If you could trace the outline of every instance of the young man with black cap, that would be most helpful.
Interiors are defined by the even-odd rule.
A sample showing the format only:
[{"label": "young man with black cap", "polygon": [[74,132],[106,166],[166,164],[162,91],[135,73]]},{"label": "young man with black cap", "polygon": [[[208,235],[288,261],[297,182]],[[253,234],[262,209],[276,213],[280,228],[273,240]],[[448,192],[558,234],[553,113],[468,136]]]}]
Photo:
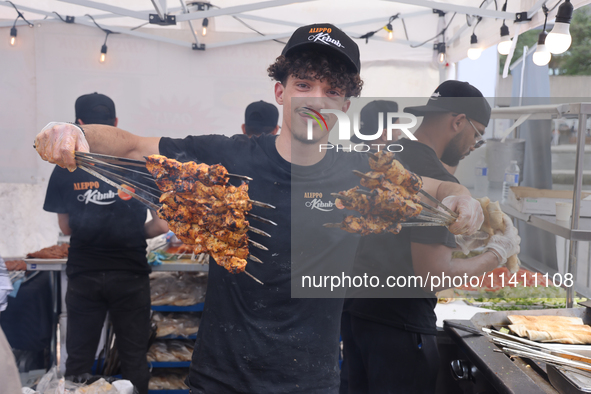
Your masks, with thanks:
[{"label": "young man with black cap", "polygon": [[[65,376],[76,376],[91,372],[105,317],[108,311],[114,328],[123,377],[130,380],[141,394],[146,394],[148,390],[149,373],[146,356],[150,330],[150,285],[148,275],[151,271],[146,258],[146,238],[151,238],[168,231],[167,224],[152,211],[153,219],[146,223],[147,211],[145,206],[130,196],[119,193],[117,189],[82,170],[71,172],[56,165],[50,179],[43,210],[57,213],[60,228],[65,235],[71,235],[69,253],[66,271],[68,282],[66,295],[67,317],[66,349],[67,355]],[[79,97],[75,102],[76,120],[77,125],[99,124],[116,126],[118,122],[113,101],[105,95],[93,93]]]},{"label": "young man with black cap", "polygon": [[245,122],[242,126],[243,133],[249,137],[264,135],[262,134],[276,135],[279,129],[278,121],[279,113],[277,107],[274,105],[261,100],[261,101],[251,103],[246,107],[245,114]]},{"label": "young man with black cap", "polygon": [[[182,139],[138,137],[122,130],[101,126],[85,127],[86,135],[69,125],[58,125],[46,128],[36,137],[36,145],[41,158],[74,169],[73,148],[139,159],[144,156],[158,153],[184,161],[199,160],[208,164],[221,163],[232,173],[250,175],[249,193],[250,199],[272,203],[277,209],[253,208],[254,212],[275,222],[278,226],[261,223],[256,225],[271,235],[271,239],[249,232],[250,238],[268,247],[269,251],[251,250],[265,264],[248,263],[247,271],[262,281],[263,286],[245,275],[233,275],[217,264],[210,264],[208,290],[188,381],[192,393],[295,393],[318,394],[337,393],[339,384],[338,361],[339,323],[343,300],[339,298],[316,299],[308,298],[292,298],[292,270],[294,266],[313,269],[333,260],[341,263],[346,271],[357,244],[358,237],[340,230],[323,228],[322,223],[341,221],[343,214],[333,207],[329,193],[357,185],[359,181],[350,170],[368,168],[367,157],[361,154],[338,154],[334,151],[319,150],[319,145],[327,143],[329,130],[336,123],[336,116],[325,115],[326,127],[314,125],[311,137],[306,129],[310,118],[301,111],[328,109],[347,111],[350,103],[348,97],[359,95],[362,84],[359,74],[360,61],[358,47],[346,34],[331,24],[314,24],[297,29],[274,64],[269,67],[269,74],[275,81],[275,99],[283,108],[282,133],[278,136],[265,136],[249,139],[241,134],[229,138],[217,135],[192,136]],[[450,201],[466,204],[458,212],[460,217],[454,228],[458,232],[473,232],[483,220],[479,204],[470,198],[466,189],[455,184],[423,178],[423,188],[441,199],[451,194]],[[61,138],[63,144],[54,145]]]},{"label": "young man with black cap", "polygon": [[[382,298],[355,298],[345,307],[350,319],[343,322],[344,357],[347,361],[347,375],[341,378],[348,383],[348,390],[340,393],[434,393],[439,364],[436,336],[436,318],[434,310],[437,300],[431,292],[391,292]],[[458,183],[457,179],[443,167],[442,162],[454,167],[472,151],[481,139],[490,117],[490,106],[477,89],[465,82],[446,81],[437,88],[425,106],[405,108],[406,112],[426,118],[414,134],[418,140],[401,139],[397,143],[405,148],[397,155],[410,170],[422,176]],[[467,259],[452,259],[452,252],[456,247],[456,238],[446,227],[419,227],[403,229],[398,235],[385,234],[373,235],[362,238],[355,260],[361,269],[385,270],[388,275],[401,276],[442,277],[443,273],[448,276],[479,276],[505,263],[507,257],[519,251],[519,239],[512,224],[508,223],[507,232],[491,240],[483,254]]]},{"label": "young man with black cap", "polygon": [[[366,135],[374,135],[379,128],[379,113],[382,113],[383,119],[383,123],[382,124],[384,128],[380,137],[371,141],[364,141],[362,140],[354,134],[350,139],[351,142],[357,144],[365,144],[369,145],[372,151],[378,151],[378,145],[384,146],[393,143],[398,140],[401,134],[401,131],[397,129],[393,130],[391,140],[387,139],[386,127],[387,123],[387,113],[398,113],[398,105],[396,102],[388,100],[374,100],[364,106],[360,112],[360,120],[359,133]],[[393,118],[394,123],[398,122],[398,118]]]}]

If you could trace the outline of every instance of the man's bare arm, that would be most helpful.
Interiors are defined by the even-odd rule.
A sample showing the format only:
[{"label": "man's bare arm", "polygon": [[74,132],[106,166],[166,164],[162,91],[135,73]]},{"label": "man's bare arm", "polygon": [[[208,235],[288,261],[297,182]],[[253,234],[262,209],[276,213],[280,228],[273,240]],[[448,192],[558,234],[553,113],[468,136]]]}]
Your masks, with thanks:
[{"label": "man's bare arm", "polygon": [[71,235],[71,229],[69,225],[69,215],[68,213],[62,214],[64,213],[58,213],[58,224],[62,233],[65,235]]},{"label": "man's bare arm", "polygon": [[165,233],[169,230],[167,222],[164,220],[159,218],[158,214],[154,210],[150,210],[151,215],[152,219],[150,221],[146,222],[144,226],[146,237],[148,239],[152,238]]},{"label": "man's bare arm", "polygon": [[86,134],[86,138],[89,144],[90,152],[99,153],[140,160],[145,156],[159,153],[159,145],[160,137],[142,137],[112,126],[102,125],[85,125],[84,130]]},{"label": "man's bare arm", "polygon": [[[412,242],[411,249],[414,272],[425,279],[428,273],[432,277],[436,276],[442,277],[443,273],[450,277],[467,275],[468,278],[472,276],[479,276],[496,268],[499,264],[498,258],[493,252],[489,251],[471,258],[461,259],[452,259],[452,253],[454,250],[444,245],[438,244],[423,244]],[[433,289],[436,291],[444,290],[448,286]]]}]

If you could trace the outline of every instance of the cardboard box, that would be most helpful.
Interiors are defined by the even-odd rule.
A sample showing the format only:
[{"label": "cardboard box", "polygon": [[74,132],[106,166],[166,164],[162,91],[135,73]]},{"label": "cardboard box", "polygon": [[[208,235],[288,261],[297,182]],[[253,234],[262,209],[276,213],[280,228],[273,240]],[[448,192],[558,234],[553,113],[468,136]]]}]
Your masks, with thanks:
[{"label": "cardboard box", "polygon": [[[528,187],[511,187],[507,201],[508,205],[523,213],[529,214],[556,215],[556,201],[572,202],[573,195],[573,191],[565,190],[557,190],[539,189]],[[591,193],[587,192],[581,192],[581,198],[580,217],[591,217]],[[588,198],[588,200],[583,199]]]}]

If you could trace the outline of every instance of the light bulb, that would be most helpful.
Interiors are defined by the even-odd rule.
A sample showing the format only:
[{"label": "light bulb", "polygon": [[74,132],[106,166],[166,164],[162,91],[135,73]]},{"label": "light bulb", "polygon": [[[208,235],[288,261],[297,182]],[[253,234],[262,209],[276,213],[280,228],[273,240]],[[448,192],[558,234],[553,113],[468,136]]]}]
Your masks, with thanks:
[{"label": "light bulb", "polygon": [[547,32],[543,32],[539,34],[538,44],[536,50],[533,55],[532,59],[534,63],[539,66],[544,66],[548,64],[551,59],[551,54],[546,45],[545,46],[545,41],[547,38]]},{"label": "light bulb", "polygon": [[498,53],[501,55],[507,55],[509,54],[512,42],[513,41],[509,39],[509,40],[500,42],[497,47]]},{"label": "light bulb", "polygon": [[393,38],[393,28],[391,23],[388,23],[385,28],[387,30],[388,34],[388,40],[390,40],[390,42]]},{"label": "light bulb", "polygon": [[510,51],[512,41],[509,34],[509,29],[505,24],[503,20],[503,25],[502,25],[500,30],[501,40],[498,45],[497,48],[499,54],[502,55],[508,55]]},{"label": "light bulb", "polygon": [[552,30],[548,35],[546,39],[546,44],[550,52],[554,54],[560,54],[566,52],[569,48],[572,42],[572,38],[569,31],[570,23],[561,23],[557,22]]},{"label": "light bulb", "polygon": [[535,65],[542,66],[547,65],[551,59],[551,54],[550,52],[545,45],[540,45],[542,46],[538,46],[534,54],[533,55],[533,61]]},{"label": "light bulb", "polygon": [[471,60],[475,60],[479,58],[481,54],[482,50],[483,49],[477,48],[469,48],[467,52],[467,55]]},{"label": "light bulb", "polygon": [[565,0],[559,7],[556,16],[556,21],[552,30],[546,39],[546,45],[549,51],[554,54],[560,54],[566,52],[572,43],[572,38],[569,31],[570,23],[574,8],[570,1],[571,0]]},{"label": "light bulb", "polygon": [[471,36],[471,43],[470,47],[467,52],[467,56],[472,60],[475,60],[479,58],[481,54],[482,50],[483,49],[479,47],[477,37],[474,33]]},{"label": "light bulb", "polygon": [[208,18],[204,18],[202,24],[202,36],[206,36],[207,35],[207,31],[208,23],[209,23]]},{"label": "light bulb", "polygon": [[100,63],[104,63],[106,59],[107,47],[105,43],[101,48],[101,54],[99,60]]},{"label": "light bulb", "polygon": [[10,45],[13,46],[16,44],[17,29],[14,27],[12,27],[10,33]]},{"label": "light bulb", "polygon": [[438,63],[442,65],[446,64],[446,56],[445,52],[438,54]]}]

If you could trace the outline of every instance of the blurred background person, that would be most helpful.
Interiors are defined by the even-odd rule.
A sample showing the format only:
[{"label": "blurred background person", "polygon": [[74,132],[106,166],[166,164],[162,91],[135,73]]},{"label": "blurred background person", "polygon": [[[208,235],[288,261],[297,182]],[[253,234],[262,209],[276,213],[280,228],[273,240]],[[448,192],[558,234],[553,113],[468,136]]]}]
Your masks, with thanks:
[{"label": "blurred background person", "polygon": [[[130,380],[141,394],[146,394],[148,389],[149,373],[146,357],[150,332],[150,288],[149,277],[150,269],[146,257],[146,238],[151,238],[168,231],[167,224],[152,211],[152,219],[146,223],[147,209],[142,203],[82,170],[78,169],[71,173],[66,169],[56,166],[50,178],[44,206],[44,210],[57,213],[60,230],[66,235],[71,235],[69,253],[66,271],[68,278],[66,297],[67,319],[66,347],[67,353],[65,376],[76,376],[91,372],[104,321],[108,311],[114,329],[123,378]],[[101,124],[114,126],[118,124],[114,102],[108,97],[97,92],[79,97],[75,102],[76,123],[82,126],[86,124]]]},{"label": "blurred background person", "polygon": [[250,104],[246,107],[245,114],[245,122],[242,126],[242,132],[249,137],[256,136],[260,136],[264,134],[271,135],[277,135],[279,128],[278,122],[279,114],[277,107],[271,104],[261,100]]},{"label": "blurred background person", "polygon": [[[1,328],[0,329],[0,392],[8,394],[21,394],[21,387],[20,380],[12,351]],[[6,308],[8,296],[13,290],[12,284],[3,259],[0,255],[0,315]]]},{"label": "blurred background person", "polygon": [[[378,144],[388,145],[397,141],[401,135],[401,130],[397,129],[392,131],[392,140],[387,140],[387,113],[394,113],[398,112],[398,103],[388,100],[374,100],[364,106],[360,112],[360,119],[359,132],[364,135],[375,135],[379,128],[379,113],[382,113],[383,125],[382,134],[377,139],[366,141],[362,140],[354,134],[350,139],[351,143],[369,145],[372,151],[378,151]],[[399,118],[393,118],[394,124],[399,122]],[[385,147],[380,147],[381,150]]]}]

